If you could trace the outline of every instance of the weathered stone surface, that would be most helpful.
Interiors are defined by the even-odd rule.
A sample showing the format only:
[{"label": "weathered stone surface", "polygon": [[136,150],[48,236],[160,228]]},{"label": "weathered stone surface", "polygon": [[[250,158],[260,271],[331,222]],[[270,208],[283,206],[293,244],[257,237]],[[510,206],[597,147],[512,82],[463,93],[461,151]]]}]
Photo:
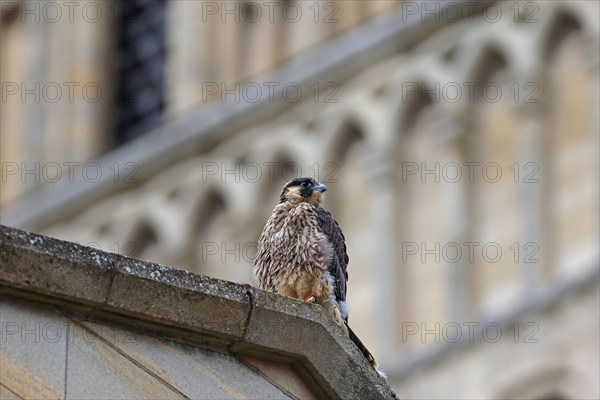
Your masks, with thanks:
[{"label": "weathered stone surface", "polygon": [[244,362],[254,368],[269,379],[269,380],[278,384],[295,398],[306,400],[317,400],[317,398],[313,392],[311,392],[304,382],[300,379],[298,375],[290,365],[283,364],[248,356],[243,356],[242,358]]},{"label": "weathered stone surface", "polygon": [[[392,391],[382,378],[378,376],[366,359],[340,328],[329,318],[322,307],[287,297],[275,295],[253,288],[252,293],[254,307],[243,343],[238,344],[237,350],[244,352],[247,348],[250,354],[256,354],[256,349],[249,346],[256,346],[263,351],[274,353],[273,357],[284,357],[290,353],[302,355],[300,363],[313,377],[327,396],[346,398],[393,398]],[[345,378],[340,380],[340,375]]]},{"label": "weathered stone surface", "polygon": [[113,346],[137,361],[157,376],[168,382],[190,398],[232,398],[283,399],[288,397],[265,379],[241,363],[233,355],[202,349],[197,347],[139,334],[120,329],[83,321],[85,327],[97,333]]},{"label": "weathered stone surface", "polygon": [[0,384],[0,399],[7,400],[20,400],[15,393],[10,390],[4,386]]},{"label": "weathered stone surface", "polygon": [[104,303],[109,288],[112,275],[115,255],[77,244],[9,228],[2,226],[0,230],[0,260],[2,267],[0,278],[0,284],[48,295],[65,298],[76,298],[80,303],[99,304]]},{"label": "weathered stone surface", "polygon": [[242,286],[171,268],[120,256],[116,265],[118,271],[110,291],[107,305],[108,309],[135,315],[149,316],[158,321],[216,335],[228,340],[241,340],[250,308],[245,290]]},{"label": "weathered stone surface", "polygon": [[0,306],[0,381],[8,390],[25,398],[65,398],[64,392],[67,334],[68,327],[64,318],[61,314],[49,307],[29,304],[11,299],[1,298]]},{"label": "weathered stone surface", "polygon": [[74,324],[72,329],[73,337],[69,340],[66,388],[68,398],[79,399],[97,399],[101,398],[120,399],[179,399],[185,397],[149,374],[143,368],[136,364],[129,358],[120,353],[107,343],[92,334],[81,326]]}]

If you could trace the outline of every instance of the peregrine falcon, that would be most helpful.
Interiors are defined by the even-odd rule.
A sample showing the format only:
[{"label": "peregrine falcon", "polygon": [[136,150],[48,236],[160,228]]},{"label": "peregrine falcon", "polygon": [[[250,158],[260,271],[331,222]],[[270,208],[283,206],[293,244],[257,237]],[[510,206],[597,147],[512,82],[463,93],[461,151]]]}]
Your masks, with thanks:
[{"label": "peregrine falcon", "polygon": [[319,304],[324,307],[337,323],[349,336],[373,366],[377,367],[374,358],[354,333],[348,326],[348,307],[346,303],[346,285],[348,280],[347,265],[349,260],[345,243],[345,238],[338,224],[329,212],[320,207],[321,198],[327,187],[312,178],[298,178],[290,181],[282,189],[279,201],[260,236],[253,271],[261,289]]}]

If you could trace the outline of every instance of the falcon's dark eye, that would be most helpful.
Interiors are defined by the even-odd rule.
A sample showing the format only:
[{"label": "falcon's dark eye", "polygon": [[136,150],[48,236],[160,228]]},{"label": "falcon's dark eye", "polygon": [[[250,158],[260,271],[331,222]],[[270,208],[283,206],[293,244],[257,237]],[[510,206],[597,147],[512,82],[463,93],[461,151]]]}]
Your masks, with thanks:
[{"label": "falcon's dark eye", "polygon": [[307,187],[311,184],[309,182],[305,181],[304,180],[301,184],[302,187]]}]

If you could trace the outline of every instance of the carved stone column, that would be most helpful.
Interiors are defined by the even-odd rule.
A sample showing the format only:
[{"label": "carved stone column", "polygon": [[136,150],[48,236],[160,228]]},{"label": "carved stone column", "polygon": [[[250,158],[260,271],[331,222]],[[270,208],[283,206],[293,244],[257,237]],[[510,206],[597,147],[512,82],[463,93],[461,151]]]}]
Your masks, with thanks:
[{"label": "carved stone column", "polygon": [[519,248],[518,261],[520,266],[524,300],[531,300],[542,287],[544,282],[549,279],[557,261],[555,247],[556,236],[552,235],[552,226],[553,214],[551,209],[554,183],[554,160],[555,138],[546,124],[548,117],[544,95],[548,89],[548,85],[541,74],[537,72],[524,77],[518,83],[521,88],[533,84],[539,90],[540,98],[527,100],[520,98],[514,103],[518,130],[515,135],[518,144],[517,155],[513,176],[518,185],[520,201],[520,238],[515,238]]},{"label": "carved stone column", "polygon": [[215,57],[214,50],[211,46],[211,34],[213,34],[220,17],[217,13],[218,3],[208,4],[202,1],[172,1],[170,5],[167,37],[169,41],[168,46],[170,55],[167,59],[167,78],[168,114],[173,117],[200,105],[204,105],[203,98],[203,82],[209,82],[215,78],[210,74],[212,61]]},{"label": "carved stone column", "polygon": [[376,227],[374,234],[377,239],[373,262],[371,266],[372,272],[375,276],[376,292],[378,297],[376,301],[377,307],[376,323],[377,341],[380,349],[388,349],[387,353],[378,361],[383,364],[393,359],[393,354],[390,350],[396,348],[395,344],[399,335],[397,329],[400,319],[400,293],[399,276],[395,271],[402,266],[396,261],[396,248],[399,244],[399,238],[396,231],[395,216],[398,210],[402,205],[398,203],[398,197],[395,189],[393,153],[386,148],[370,152],[370,156],[366,161],[370,185],[369,189],[372,193],[370,213],[372,221],[371,226]]},{"label": "carved stone column", "polygon": [[457,249],[458,262],[453,262],[454,253],[448,255],[441,258],[447,272],[448,294],[448,320],[459,323],[470,317],[474,316],[478,303],[476,287],[477,281],[477,271],[474,264],[469,262],[469,256],[464,243],[474,241],[477,223],[476,202],[473,183],[469,181],[468,165],[472,151],[468,150],[472,143],[469,138],[472,133],[467,111],[459,106],[454,106],[435,114],[435,118],[429,122],[432,126],[431,131],[434,132],[444,150],[439,160],[441,173],[442,196],[444,200],[443,204],[445,219],[440,222],[444,244]]}]

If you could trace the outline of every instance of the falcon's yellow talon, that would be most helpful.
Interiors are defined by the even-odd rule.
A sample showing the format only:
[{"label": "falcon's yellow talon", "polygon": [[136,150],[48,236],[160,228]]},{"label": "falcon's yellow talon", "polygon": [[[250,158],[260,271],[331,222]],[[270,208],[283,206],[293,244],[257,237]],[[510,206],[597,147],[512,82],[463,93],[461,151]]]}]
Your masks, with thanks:
[{"label": "falcon's yellow talon", "polygon": [[317,299],[315,295],[311,293],[311,294],[304,300],[312,303],[316,303],[317,301]]}]

